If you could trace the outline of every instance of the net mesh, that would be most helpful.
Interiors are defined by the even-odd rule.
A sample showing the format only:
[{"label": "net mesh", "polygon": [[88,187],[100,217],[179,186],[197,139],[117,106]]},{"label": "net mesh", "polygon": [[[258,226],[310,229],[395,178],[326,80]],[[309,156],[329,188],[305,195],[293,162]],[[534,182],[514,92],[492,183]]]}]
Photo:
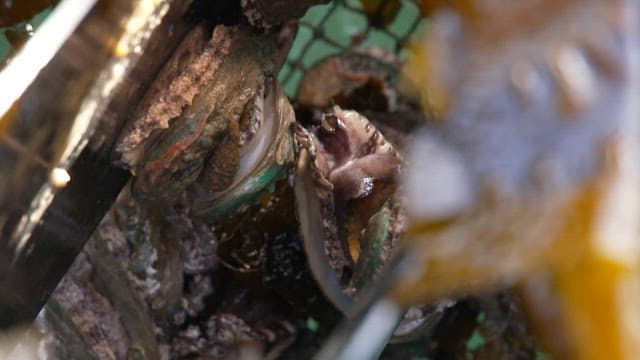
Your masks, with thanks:
[{"label": "net mesh", "polygon": [[290,97],[295,98],[300,83],[305,73],[320,61],[330,56],[375,47],[394,53],[402,60],[405,56],[405,46],[424,24],[417,5],[418,0],[333,0],[329,4],[312,7],[301,20],[297,36],[283,68],[280,73],[279,78],[286,92]]}]

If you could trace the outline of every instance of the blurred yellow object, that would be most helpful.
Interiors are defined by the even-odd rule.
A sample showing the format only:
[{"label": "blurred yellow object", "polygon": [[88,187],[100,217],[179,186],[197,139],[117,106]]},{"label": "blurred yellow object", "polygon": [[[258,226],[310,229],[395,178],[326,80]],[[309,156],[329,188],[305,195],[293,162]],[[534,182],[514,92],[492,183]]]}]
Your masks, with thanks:
[{"label": "blurred yellow object", "polygon": [[[406,183],[412,227],[406,243],[415,265],[394,284],[390,296],[403,307],[437,298],[483,292],[514,285],[539,274],[549,274],[550,286],[560,301],[561,324],[547,324],[554,328],[538,329],[542,337],[555,337],[561,330],[570,340],[565,349],[553,348],[554,353],[587,359],[634,359],[640,351],[640,279],[638,275],[640,208],[638,101],[640,94],[637,3],[624,0],[491,0],[461,1],[422,2],[424,14],[433,14],[432,27],[421,43],[414,44],[405,76],[419,91],[425,110],[436,114],[438,121],[428,124],[428,132],[418,137],[411,151]],[[527,300],[536,307],[535,296]]]}]

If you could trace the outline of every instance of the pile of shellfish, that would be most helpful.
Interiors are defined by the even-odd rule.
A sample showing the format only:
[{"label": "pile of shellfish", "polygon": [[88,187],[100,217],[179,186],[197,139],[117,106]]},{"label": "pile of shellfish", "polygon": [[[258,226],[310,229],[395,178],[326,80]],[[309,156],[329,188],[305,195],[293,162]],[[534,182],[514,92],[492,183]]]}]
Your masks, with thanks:
[{"label": "pile of shellfish", "polygon": [[[365,305],[387,298],[398,313],[382,326],[392,330],[374,353],[390,342],[382,357],[441,357],[538,358],[546,356],[630,358],[639,347],[634,305],[638,305],[638,240],[637,103],[639,46],[635,2],[623,0],[505,1],[497,0],[415,1],[432,26],[423,38],[412,43],[409,61],[377,48],[357,48],[325,58],[306,71],[294,98],[287,97],[277,79],[295,35],[297,20],[315,1],[283,1],[241,0],[242,16],[238,24],[197,23],[161,69],[119,135],[114,151],[114,161],[134,176],[52,297],[41,317],[45,343],[55,356],[65,358],[298,358],[316,353],[342,317],[351,318]],[[368,14],[379,26],[400,7],[400,1],[362,1],[362,11]]]}]

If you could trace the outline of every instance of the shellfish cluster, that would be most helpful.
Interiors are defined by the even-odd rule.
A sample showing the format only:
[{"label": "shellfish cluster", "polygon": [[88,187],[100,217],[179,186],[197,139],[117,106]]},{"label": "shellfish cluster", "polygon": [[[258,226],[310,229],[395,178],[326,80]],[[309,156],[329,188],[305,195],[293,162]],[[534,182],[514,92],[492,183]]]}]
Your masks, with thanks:
[{"label": "shellfish cluster", "polygon": [[[545,351],[561,357],[632,358],[639,346],[635,306],[640,300],[638,277],[637,113],[638,70],[637,3],[623,0],[506,1],[502,0],[416,1],[416,5],[432,25],[424,37],[411,45],[409,61],[378,49],[355,49],[327,57],[306,71],[294,99],[287,97],[276,79],[293,41],[297,18],[318,1],[280,1],[242,0],[242,19],[236,24],[216,24],[206,20],[194,26],[159,73],[120,134],[113,160],[133,173],[132,180],[57,290],[45,313],[46,340],[58,357],[105,358],[252,358],[301,357],[315,352],[341,316],[351,317],[373,295],[391,301],[398,309],[389,338],[393,342],[385,356],[407,356],[408,344],[419,344],[418,356],[540,357]],[[361,8],[375,27],[385,27],[402,7],[400,1],[362,1]],[[464,316],[474,321],[460,321],[464,341],[439,343]]]}]

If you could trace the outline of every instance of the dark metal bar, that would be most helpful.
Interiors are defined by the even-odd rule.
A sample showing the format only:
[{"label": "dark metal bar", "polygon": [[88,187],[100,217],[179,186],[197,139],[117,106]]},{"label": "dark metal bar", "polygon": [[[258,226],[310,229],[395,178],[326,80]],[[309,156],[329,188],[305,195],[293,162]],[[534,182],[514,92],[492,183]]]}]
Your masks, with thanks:
[{"label": "dark metal bar", "polygon": [[[195,22],[186,15],[193,2],[166,0],[153,3],[153,8],[145,13],[139,3],[122,0],[100,0],[4,118],[0,119],[0,330],[32,321],[41,309],[129,178],[128,172],[111,165],[111,150],[116,137],[160,68]],[[57,167],[66,168],[70,176],[69,183],[56,185],[51,179],[52,170]],[[81,136],[69,137],[80,126]],[[144,25],[133,30],[131,23]],[[68,155],[68,149],[75,149],[72,155]]]}]

